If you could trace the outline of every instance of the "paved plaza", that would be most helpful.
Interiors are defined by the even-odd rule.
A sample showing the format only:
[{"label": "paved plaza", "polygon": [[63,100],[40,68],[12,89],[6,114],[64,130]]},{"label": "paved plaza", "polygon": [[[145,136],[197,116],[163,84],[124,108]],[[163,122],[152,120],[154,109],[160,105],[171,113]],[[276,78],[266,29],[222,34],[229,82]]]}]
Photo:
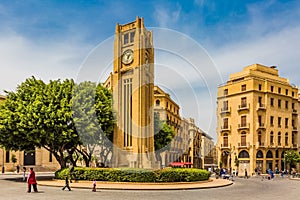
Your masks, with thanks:
[{"label": "paved plaza", "polygon": [[1,196],[0,199],[15,200],[41,200],[39,199],[48,200],[73,200],[86,199],[84,200],[100,199],[115,200],[119,199],[126,200],[137,200],[141,199],[150,200],[158,199],[167,200],[183,199],[187,200],[191,199],[210,200],[239,200],[243,199],[250,200],[258,199],[265,200],[274,200],[275,198],[282,199],[299,199],[300,193],[300,181],[277,177],[275,180],[263,180],[259,177],[252,177],[248,179],[240,178],[236,178],[233,185],[218,188],[181,190],[149,190],[145,191],[139,190],[116,190],[102,189],[95,192],[91,192],[91,189],[72,188],[72,191],[62,191],[61,187],[45,186],[38,186],[39,192],[37,193],[26,193],[26,183],[13,180],[5,180],[5,178],[14,178],[19,175],[0,175],[0,192]]}]

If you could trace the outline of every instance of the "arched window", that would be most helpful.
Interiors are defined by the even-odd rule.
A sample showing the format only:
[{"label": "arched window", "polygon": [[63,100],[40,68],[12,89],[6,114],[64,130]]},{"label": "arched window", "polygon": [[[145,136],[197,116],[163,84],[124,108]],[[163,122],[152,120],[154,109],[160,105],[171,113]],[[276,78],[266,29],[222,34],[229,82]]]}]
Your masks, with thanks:
[{"label": "arched window", "polygon": [[228,135],[226,132],[223,136],[223,145],[224,147],[228,147]]},{"label": "arched window", "polygon": [[288,143],[288,133],[286,131],[285,136],[285,144],[287,147]]},{"label": "arched window", "polygon": [[281,146],[281,132],[278,132],[278,145]]},{"label": "arched window", "polygon": [[156,106],[160,106],[160,100],[156,100]]},{"label": "arched window", "polygon": [[263,158],[263,154],[261,150],[259,150],[256,155],[256,158]]},{"label": "arched window", "polygon": [[241,134],[241,146],[246,146],[246,132],[243,131]]},{"label": "arched window", "polygon": [[262,145],[262,135],[260,130],[258,133],[258,141],[259,145]]},{"label": "arched window", "polygon": [[279,158],[279,153],[278,148],[275,152],[275,157],[278,158]]},{"label": "arched window", "polygon": [[274,143],[274,135],[272,130],[270,133],[270,144],[273,145]]},{"label": "arched window", "polygon": [[240,152],[238,157],[241,158],[249,158],[249,153],[245,150],[243,150]]},{"label": "arched window", "polygon": [[273,158],[273,155],[271,151],[269,150],[266,155],[266,158]]}]

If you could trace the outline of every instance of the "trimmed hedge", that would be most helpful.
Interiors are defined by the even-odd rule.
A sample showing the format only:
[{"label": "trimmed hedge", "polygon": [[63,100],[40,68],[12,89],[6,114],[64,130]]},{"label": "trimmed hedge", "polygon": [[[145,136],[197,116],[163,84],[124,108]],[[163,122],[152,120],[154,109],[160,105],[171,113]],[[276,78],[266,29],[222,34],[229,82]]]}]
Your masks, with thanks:
[{"label": "trimmed hedge", "polygon": [[[205,170],[190,168],[167,168],[160,170],[135,169],[131,168],[95,168],[79,167],[75,167],[73,172],[71,176],[73,180],[93,180],[95,179],[99,181],[125,182],[187,182],[208,180],[210,176],[209,172]],[[55,172],[55,179],[63,179],[67,176],[70,176],[69,170],[70,169],[66,168]]]}]

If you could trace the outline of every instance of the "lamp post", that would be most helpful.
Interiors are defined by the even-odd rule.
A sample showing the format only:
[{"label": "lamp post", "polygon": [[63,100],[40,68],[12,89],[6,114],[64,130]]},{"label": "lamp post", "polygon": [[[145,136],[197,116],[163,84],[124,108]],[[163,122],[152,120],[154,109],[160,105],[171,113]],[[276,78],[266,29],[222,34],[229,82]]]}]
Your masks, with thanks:
[{"label": "lamp post", "polygon": [[2,173],[6,172],[5,171],[4,162],[4,148],[2,148]]}]

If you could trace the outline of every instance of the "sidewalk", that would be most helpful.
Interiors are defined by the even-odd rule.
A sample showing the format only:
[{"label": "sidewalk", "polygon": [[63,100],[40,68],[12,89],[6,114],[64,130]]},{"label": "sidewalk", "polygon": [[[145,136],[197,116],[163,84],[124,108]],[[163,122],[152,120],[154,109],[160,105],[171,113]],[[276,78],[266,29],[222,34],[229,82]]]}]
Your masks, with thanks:
[{"label": "sidewalk", "polygon": [[[194,182],[188,182],[166,183],[141,183],[119,182],[102,182],[98,181],[97,184],[97,189],[114,190],[167,190],[200,189],[204,189],[222,187],[231,185],[234,182],[224,179],[218,179],[212,178],[208,181]],[[61,187],[61,188],[65,185],[65,181],[63,180],[45,180],[43,181],[38,181],[38,185],[46,186]],[[93,189],[92,188],[92,181],[77,181],[79,182],[74,182],[70,183],[71,190],[73,188]]]}]

